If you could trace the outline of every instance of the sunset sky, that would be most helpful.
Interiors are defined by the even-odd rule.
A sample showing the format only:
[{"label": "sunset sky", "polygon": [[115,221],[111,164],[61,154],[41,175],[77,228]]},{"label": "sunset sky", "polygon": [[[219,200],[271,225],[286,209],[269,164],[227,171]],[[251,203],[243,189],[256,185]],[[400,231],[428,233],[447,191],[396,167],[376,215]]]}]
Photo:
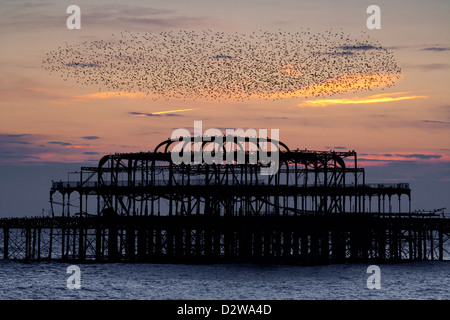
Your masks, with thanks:
[{"label": "sunset sky", "polygon": [[[82,165],[95,165],[102,155],[117,152],[150,151],[177,128],[192,130],[195,120],[203,120],[203,128],[250,128],[279,129],[280,140],[293,148],[317,150],[355,150],[366,169],[366,181],[371,182],[410,182],[413,190],[413,209],[433,209],[445,207],[450,211],[450,89],[450,0],[364,1],[353,0],[331,1],[265,0],[213,1],[209,0],[127,1],[0,1],[0,217],[41,215],[41,209],[48,210],[48,193],[52,179],[65,181],[68,171],[78,171]],[[144,94],[115,91],[99,91],[99,87],[82,85],[72,78],[66,81],[42,68],[42,61],[48,53],[67,43],[75,45],[84,41],[109,40],[122,31],[157,33],[169,31],[210,29],[221,32],[251,33],[256,30],[295,32],[308,27],[313,34],[338,29],[357,38],[363,34],[391,51],[402,72],[393,86],[338,94],[325,97],[304,97],[306,89],[302,88],[277,100],[267,100],[256,97],[243,101],[226,100],[218,101],[179,99],[151,99]],[[369,30],[366,26],[367,6],[377,4],[381,10],[381,30]],[[81,30],[68,30],[66,8],[74,3],[81,8]]]}]

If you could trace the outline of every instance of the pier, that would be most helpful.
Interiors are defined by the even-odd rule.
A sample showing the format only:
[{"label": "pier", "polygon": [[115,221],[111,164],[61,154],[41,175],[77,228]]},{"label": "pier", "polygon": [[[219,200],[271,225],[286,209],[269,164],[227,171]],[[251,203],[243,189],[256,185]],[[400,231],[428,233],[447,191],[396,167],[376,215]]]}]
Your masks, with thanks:
[{"label": "pier", "polygon": [[[177,263],[217,263],[240,262],[298,264],[304,265],[354,262],[393,263],[405,261],[449,260],[450,219],[445,217],[442,210],[411,212],[411,190],[408,183],[382,184],[367,183],[364,168],[358,166],[357,152],[353,151],[331,151],[291,150],[279,141],[279,168],[275,175],[263,175],[260,170],[269,165],[258,161],[251,161],[252,154],[260,152],[262,142],[271,143],[270,139],[253,144],[247,137],[244,161],[223,162],[208,164],[203,159],[198,163],[192,150],[192,163],[175,164],[171,155],[177,143],[169,139],[160,143],[152,152],[110,154],[101,158],[96,167],[82,167],[80,171],[69,173],[74,178],[67,181],[53,181],[50,190],[51,216],[44,217],[0,219],[0,259],[31,261],[55,260],[62,261]],[[203,154],[221,152],[224,160],[231,153],[236,160],[240,142],[236,139],[233,146],[211,149],[211,143],[203,142],[200,149]]]}]

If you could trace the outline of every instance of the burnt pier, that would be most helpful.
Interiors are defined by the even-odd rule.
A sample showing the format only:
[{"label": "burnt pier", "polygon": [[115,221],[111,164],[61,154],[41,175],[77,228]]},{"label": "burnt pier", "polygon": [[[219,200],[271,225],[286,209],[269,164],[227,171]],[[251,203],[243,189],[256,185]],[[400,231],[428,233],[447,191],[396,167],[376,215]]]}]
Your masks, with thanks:
[{"label": "burnt pier", "polygon": [[[372,184],[366,182],[365,170],[359,166],[356,152],[296,150],[290,150],[285,144],[277,142],[279,155],[276,174],[262,174],[262,169],[271,165],[260,161],[258,154],[272,140],[233,139],[214,148],[214,143],[204,141],[195,152],[198,141],[192,140],[191,162],[174,163],[172,153],[181,151],[176,149],[177,141],[165,140],[151,152],[110,154],[102,157],[96,167],[83,167],[80,171],[72,173],[70,181],[53,181],[50,191],[51,216],[45,217],[0,219],[0,259],[12,259],[28,261],[50,260],[71,261],[176,263],[217,263],[240,262],[303,264],[317,264],[351,262],[393,262],[427,260],[449,260],[450,220],[439,210],[420,212],[411,212],[411,191],[408,183]],[[218,152],[224,161],[208,162],[204,154],[216,156]],[[245,148],[243,161],[236,161],[239,151]],[[195,153],[200,151],[203,155],[198,162]],[[234,161],[225,161],[230,153]]]}]

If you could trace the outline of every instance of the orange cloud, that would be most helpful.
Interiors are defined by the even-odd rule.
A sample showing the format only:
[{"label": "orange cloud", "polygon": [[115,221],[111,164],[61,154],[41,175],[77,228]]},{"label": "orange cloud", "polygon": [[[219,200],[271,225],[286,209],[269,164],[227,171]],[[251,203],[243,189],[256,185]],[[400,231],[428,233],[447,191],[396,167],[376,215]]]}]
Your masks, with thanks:
[{"label": "orange cloud", "polygon": [[75,98],[83,100],[88,99],[99,99],[120,98],[133,98],[146,97],[147,95],[143,93],[133,93],[127,92],[120,91],[116,92],[102,92],[91,94],[78,96]]},{"label": "orange cloud", "polygon": [[196,110],[196,108],[191,108],[189,109],[184,109],[172,110],[156,112],[150,113],[153,115],[161,114],[172,113],[182,112]]},{"label": "orange cloud", "polygon": [[85,149],[98,148],[98,146],[84,145],[68,145],[70,146],[65,146],[65,148],[74,149]]},{"label": "orange cloud", "polygon": [[428,96],[406,95],[410,92],[396,92],[398,93],[382,94],[374,95],[367,97],[362,98],[356,97],[345,99],[328,99],[312,100],[306,101],[298,105],[300,107],[323,107],[331,105],[342,104],[358,104],[379,103],[399,101],[403,100],[418,99],[428,98]]},{"label": "orange cloud", "polygon": [[113,92],[115,91],[100,92],[91,94],[89,94],[69,97],[70,92],[66,90],[47,88],[33,87],[25,89],[31,92],[46,94],[58,97],[54,100],[62,101],[66,100],[75,101],[97,99],[122,98],[132,98],[147,97],[148,95],[144,93],[134,93],[122,91]]},{"label": "orange cloud", "polygon": [[[121,91],[113,92],[101,92],[89,94],[73,96],[70,92],[63,91],[57,96],[50,99],[51,102],[58,105],[62,104],[82,102],[96,100],[102,100],[116,98],[146,98],[150,97],[147,94],[138,92],[134,93]],[[33,88],[33,91],[38,92],[46,92],[46,89],[37,88]]]},{"label": "orange cloud", "polygon": [[333,95],[335,94],[362,90],[370,88],[381,87],[393,85],[395,81],[401,77],[400,74],[381,75],[379,74],[357,74],[355,75],[341,75],[323,82],[319,83],[297,90],[285,93],[276,93],[267,95],[263,95],[263,97],[270,98],[292,98],[314,96],[320,96]]},{"label": "orange cloud", "polygon": [[131,116],[136,117],[144,117],[148,116],[148,114],[142,113],[133,113],[135,114],[131,114]]},{"label": "orange cloud", "polygon": [[[334,77],[323,82],[314,84],[291,91],[285,92],[261,93],[248,95],[242,91],[242,86],[238,84],[226,86],[232,92],[224,94],[223,90],[214,87],[198,89],[199,92],[210,92],[212,95],[221,99],[236,99],[257,98],[274,99],[297,98],[302,98],[315,96],[318,97],[330,96],[343,93],[361,91],[378,87],[388,87],[394,84],[397,80],[401,78],[401,74],[390,74],[386,75],[378,74],[345,74]],[[282,65],[277,70],[279,73],[287,75],[293,78],[297,78],[302,77],[302,73],[292,65]],[[203,99],[196,99],[197,101]],[[205,99],[207,102],[209,99]]]},{"label": "orange cloud", "polygon": [[[381,74],[349,74],[345,75],[340,75],[326,81],[288,92],[281,92],[253,94],[249,97],[256,98],[276,99],[285,98],[293,98],[313,96],[328,96],[346,92],[359,91],[366,89],[378,87],[383,87],[392,85],[401,77],[400,74],[381,75]],[[127,98],[131,99],[140,98],[155,98],[157,95],[141,92],[111,91],[94,93],[69,97],[53,99],[56,103],[78,102],[92,100],[100,100],[116,98]],[[282,65],[278,70],[279,73],[286,74],[292,77],[302,77],[301,72],[291,65]],[[206,91],[211,93],[215,97],[219,96],[224,93],[218,88],[203,88],[197,90],[200,92]],[[236,85],[236,93],[233,95],[229,94],[229,98],[236,98],[241,99],[246,97],[238,91],[242,88]],[[33,88],[34,91],[41,92],[40,88]],[[170,96],[169,90],[166,96]]]},{"label": "orange cloud", "polygon": [[189,108],[185,109],[179,109],[173,110],[161,111],[150,113],[131,112],[129,113],[133,116],[136,117],[155,116],[159,116],[157,115],[176,113],[190,111],[196,110],[199,108]]}]

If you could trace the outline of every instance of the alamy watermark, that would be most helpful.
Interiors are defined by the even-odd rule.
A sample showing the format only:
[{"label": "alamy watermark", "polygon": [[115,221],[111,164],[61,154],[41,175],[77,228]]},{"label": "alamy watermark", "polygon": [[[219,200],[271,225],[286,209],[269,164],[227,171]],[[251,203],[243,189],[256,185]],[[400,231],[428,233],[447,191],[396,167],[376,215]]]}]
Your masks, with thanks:
[{"label": "alamy watermark", "polygon": [[366,24],[367,28],[371,30],[376,29],[381,29],[381,10],[379,6],[375,5],[371,5],[367,8],[366,12],[367,14],[371,14],[366,21]]},{"label": "alamy watermark", "polygon": [[70,5],[69,7],[68,5],[66,12],[68,14],[72,14],[67,18],[66,22],[66,25],[69,30],[77,29],[81,29],[81,10],[79,6],[75,5]]},{"label": "alamy watermark", "polygon": [[70,265],[69,267],[68,265],[66,272],[67,274],[71,274],[67,279],[67,288],[72,290],[73,289],[81,289],[81,272],[80,268],[76,265]]},{"label": "alamy watermark", "polygon": [[366,284],[368,289],[381,289],[381,270],[379,266],[375,265],[371,265],[367,268],[366,272],[371,274],[368,278]]},{"label": "alamy watermark", "polygon": [[279,129],[270,129],[270,137],[267,136],[268,129],[248,129],[244,131],[243,129],[226,129],[225,136],[219,129],[213,128],[208,129],[203,132],[202,121],[194,121],[194,132],[193,136],[187,129],[178,128],[172,132],[171,139],[174,142],[179,141],[174,147],[171,153],[172,162],[176,164],[187,163],[199,164],[203,163],[210,164],[223,164],[225,155],[225,164],[258,164],[266,165],[260,169],[262,175],[273,175],[277,173],[279,168]]}]

